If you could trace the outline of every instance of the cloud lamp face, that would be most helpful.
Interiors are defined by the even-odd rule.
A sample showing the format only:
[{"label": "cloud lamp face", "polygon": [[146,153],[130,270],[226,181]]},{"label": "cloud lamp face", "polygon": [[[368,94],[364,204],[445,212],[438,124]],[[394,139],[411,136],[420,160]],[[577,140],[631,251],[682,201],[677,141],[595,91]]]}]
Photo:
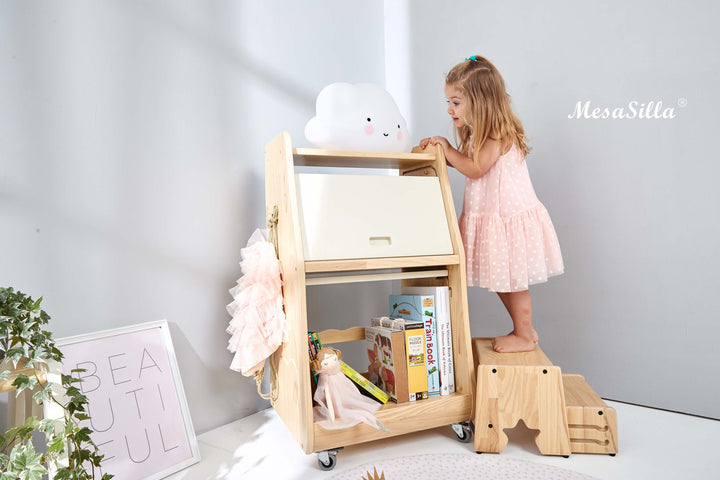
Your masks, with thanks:
[{"label": "cloud lamp face", "polygon": [[308,141],[317,147],[325,149],[394,152],[410,152],[412,143],[405,121],[391,95],[383,88],[373,84],[333,83],[324,88],[316,99],[316,115],[306,124],[305,135]]}]

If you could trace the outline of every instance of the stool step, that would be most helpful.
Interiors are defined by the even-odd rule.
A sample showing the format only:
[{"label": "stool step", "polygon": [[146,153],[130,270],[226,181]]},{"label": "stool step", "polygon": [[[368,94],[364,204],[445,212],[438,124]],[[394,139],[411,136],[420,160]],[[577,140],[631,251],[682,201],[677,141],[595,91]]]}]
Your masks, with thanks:
[{"label": "stool step", "polygon": [[532,352],[510,353],[497,353],[492,348],[492,338],[473,338],[472,342],[475,365],[516,365],[539,366],[552,366],[552,363],[538,345]]},{"label": "stool step", "polygon": [[589,453],[614,454],[618,452],[617,441],[617,417],[615,409],[608,406],[600,397],[587,383],[582,375],[574,374],[563,374],[562,379],[570,438],[570,445],[572,453]]}]

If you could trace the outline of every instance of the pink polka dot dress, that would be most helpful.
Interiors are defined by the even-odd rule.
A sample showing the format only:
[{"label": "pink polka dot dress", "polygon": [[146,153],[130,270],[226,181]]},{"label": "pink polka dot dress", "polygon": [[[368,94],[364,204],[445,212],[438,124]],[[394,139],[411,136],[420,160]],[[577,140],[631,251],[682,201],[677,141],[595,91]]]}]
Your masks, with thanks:
[{"label": "pink polka dot dress", "polygon": [[468,285],[484,287],[494,292],[513,292],[527,290],[529,285],[545,282],[550,277],[563,273],[564,267],[559,243],[548,212],[535,194],[524,157],[519,149],[514,145],[481,177],[476,179],[466,178],[463,207],[459,223],[466,256]]}]

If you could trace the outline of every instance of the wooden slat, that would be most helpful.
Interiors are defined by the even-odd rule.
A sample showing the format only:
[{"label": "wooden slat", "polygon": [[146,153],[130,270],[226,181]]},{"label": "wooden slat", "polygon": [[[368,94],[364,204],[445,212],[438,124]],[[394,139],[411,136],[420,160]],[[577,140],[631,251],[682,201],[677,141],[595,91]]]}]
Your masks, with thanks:
[{"label": "wooden slat", "polygon": [[363,340],[365,339],[365,327],[352,327],[344,330],[330,329],[319,332],[318,334],[322,345],[336,343],[340,343]]},{"label": "wooden slat", "polygon": [[305,272],[310,273],[374,270],[436,266],[459,265],[459,255],[451,254],[453,255],[443,255],[400,257],[367,258],[351,259],[327,260],[305,261]]},{"label": "wooden slat", "polygon": [[278,373],[279,398],[272,404],[302,449],[307,453],[311,452],[313,443],[311,386],[307,348],[307,317],[304,260],[301,237],[299,237],[300,227],[295,180],[290,137],[287,132],[283,132],[265,146],[266,215],[269,217],[274,206],[278,206],[278,250],[283,279],[284,304],[287,322],[287,341],[270,357]]},{"label": "wooden slat", "polygon": [[416,279],[444,277],[448,276],[448,270],[421,270],[419,271],[395,272],[388,273],[349,275],[340,275],[312,277],[306,278],[306,286],[350,283],[393,280]]},{"label": "wooden slat", "polygon": [[424,163],[433,162],[435,158],[433,154],[425,153],[420,154],[416,153],[365,152],[299,148],[294,148],[293,153],[295,166],[341,167],[346,168],[373,168],[392,169],[415,168]]}]

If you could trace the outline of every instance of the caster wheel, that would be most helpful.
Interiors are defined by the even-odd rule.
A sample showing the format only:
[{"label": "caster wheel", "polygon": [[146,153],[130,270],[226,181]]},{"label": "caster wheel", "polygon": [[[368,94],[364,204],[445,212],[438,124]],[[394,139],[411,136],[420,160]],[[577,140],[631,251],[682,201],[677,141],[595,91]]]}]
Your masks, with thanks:
[{"label": "caster wheel", "polygon": [[321,470],[328,471],[333,469],[336,465],[336,455],[332,454],[328,454],[327,461],[328,462],[324,462],[322,459],[318,458],[318,464]]},{"label": "caster wheel", "polygon": [[321,451],[317,452],[318,465],[321,470],[328,471],[333,469],[336,465],[337,461],[336,456],[339,451],[343,449],[343,447],[339,447],[334,449]]},{"label": "caster wheel", "polygon": [[461,424],[453,424],[452,427],[456,435],[458,441],[464,443],[468,443],[472,440],[473,431],[469,423],[463,423]]},{"label": "caster wheel", "polygon": [[617,455],[613,453],[611,454],[609,454],[609,456],[614,457]]}]

